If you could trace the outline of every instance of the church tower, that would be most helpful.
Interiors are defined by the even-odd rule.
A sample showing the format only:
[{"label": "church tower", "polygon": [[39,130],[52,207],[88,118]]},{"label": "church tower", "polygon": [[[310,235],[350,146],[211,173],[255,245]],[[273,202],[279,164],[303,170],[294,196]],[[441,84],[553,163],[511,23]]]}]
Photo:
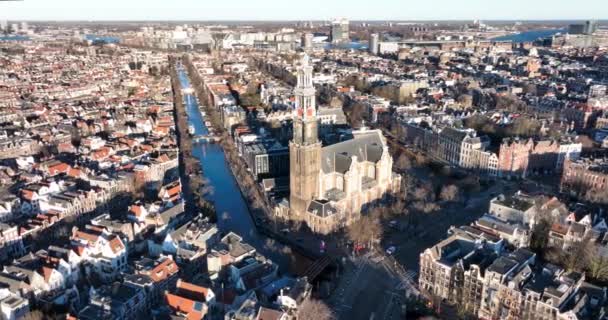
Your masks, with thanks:
[{"label": "church tower", "polygon": [[316,114],[315,91],[312,81],[312,76],[313,68],[309,63],[308,55],[304,54],[297,69],[297,85],[295,89],[295,113],[293,123],[293,138],[289,145],[290,153],[290,204],[291,214],[300,215],[304,213],[311,201],[317,197],[318,183],[321,166],[321,144],[318,139],[318,124]]}]

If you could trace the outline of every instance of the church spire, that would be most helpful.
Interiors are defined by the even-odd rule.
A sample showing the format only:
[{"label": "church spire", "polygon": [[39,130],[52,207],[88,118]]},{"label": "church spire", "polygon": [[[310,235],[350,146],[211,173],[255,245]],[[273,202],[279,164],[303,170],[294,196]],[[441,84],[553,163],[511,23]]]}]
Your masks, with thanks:
[{"label": "church spire", "polygon": [[293,124],[293,142],[302,145],[310,145],[318,143],[318,135],[315,90],[312,79],[313,75],[313,68],[309,61],[308,55],[303,54],[297,66],[297,84],[294,91],[295,99],[295,113]]},{"label": "church spire", "polygon": [[297,66],[297,85],[294,91],[295,98],[296,112],[293,121],[293,140],[289,143],[290,155],[290,209],[293,214],[301,216],[306,212],[312,200],[318,197],[319,183],[319,176],[321,169],[321,151],[322,146],[318,138],[318,124],[316,116],[315,90],[312,80],[312,75],[313,69],[309,62],[308,55],[303,55]]},{"label": "church spire", "polygon": [[309,58],[307,54],[303,54],[297,69],[297,84],[295,90],[297,117],[305,119],[316,117],[316,106],[315,91],[312,80],[313,74],[313,68],[310,64]]}]

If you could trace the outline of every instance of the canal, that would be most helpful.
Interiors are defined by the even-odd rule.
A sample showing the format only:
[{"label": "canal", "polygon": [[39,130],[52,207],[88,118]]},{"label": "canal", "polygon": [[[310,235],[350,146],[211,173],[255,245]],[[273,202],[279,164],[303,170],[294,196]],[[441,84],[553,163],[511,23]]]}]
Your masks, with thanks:
[{"label": "canal", "polygon": [[[247,206],[225,157],[223,149],[219,144],[207,143],[194,143],[192,153],[199,160],[205,177],[213,191],[205,198],[214,204],[218,216],[217,222],[219,230],[224,234],[231,231],[243,237],[244,241],[255,247],[257,251],[271,259],[280,266],[282,270],[287,270],[290,265],[290,256],[285,254],[286,250],[285,246],[258,233]],[[205,124],[205,120],[200,111],[196,96],[184,93],[185,106],[189,123],[194,129],[194,135],[206,135],[209,131]],[[178,67],[178,75],[182,88],[189,88],[191,84],[186,71]]]},{"label": "canal", "polygon": [[[193,148],[193,153],[195,157],[199,159],[205,177],[209,182],[213,190],[207,197],[208,200],[214,203],[218,216],[218,227],[224,233],[232,231],[240,235],[248,242],[256,242],[260,240],[244,199],[226,161],[222,147],[218,144],[208,143],[194,143]],[[194,95],[190,94],[184,94],[186,111],[188,115],[189,124],[194,127],[194,135],[205,135],[209,132],[199,108],[198,102]],[[190,82],[185,70],[178,68],[181,85],[184,89],[190,87]]]}]

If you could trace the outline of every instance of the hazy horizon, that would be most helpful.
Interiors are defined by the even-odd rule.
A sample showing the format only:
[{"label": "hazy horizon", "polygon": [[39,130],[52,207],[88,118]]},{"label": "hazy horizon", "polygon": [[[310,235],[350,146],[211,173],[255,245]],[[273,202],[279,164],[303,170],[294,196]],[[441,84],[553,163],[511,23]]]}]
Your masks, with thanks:
[{"label": "hazy horizon", "polygon": [[401,0],[383,0],[375,2],[364,0],[338,0],[332,1],[314,0],[295,2],[276,0],[234,0],[222,3],[191,0],[179,0],[171,3],[159,0],[129,0],[108,0],[99,2],[70,0],[26,0],[22,1],[0,1],[0,20],[55,21],[301,21],[305,20],[326,21],[336,17],[344,17],[354,21],[466,21],[478,19],[489,21],[568,21],[594,19],[599,20],[608,19],[608,7],[603,0],[582,0],[575,3],[559,4],[549,0],[514,0],[508,1],[469,0],[457,2],[452,0],[428,0],[424,2],[413,2]]}]

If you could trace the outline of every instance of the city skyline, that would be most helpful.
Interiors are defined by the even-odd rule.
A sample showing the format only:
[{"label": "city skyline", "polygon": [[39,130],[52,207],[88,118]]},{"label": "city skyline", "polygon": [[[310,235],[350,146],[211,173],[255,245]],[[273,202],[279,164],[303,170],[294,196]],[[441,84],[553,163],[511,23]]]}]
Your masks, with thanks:
[{"label": "city skyline", "polygon": [[608,320],[608,7],[595,0],[567,1],[531,0],[324,1],[236,0],[147,0],[0,0],[0,320],[174,319],[179,320],[370,320],[479,319]]},{"label": "city skyline", "polygon": [[135,0],[126,2],[115,0],[100,2],[88,2],[69,0],[44,1],[40,0],[28,0],[24,1],[0,1],[0,19],[19,20],[70,20],[74,21],[91,20],[121,21],[192,20],[235,20],[246,21],[327,20],[337,17],[343,17],[353,20],[402,20],[406,21],[451,20],[455,21],[479,19],[485,20],[572,20],[608,18],[608,8],[599,0],[590,0],[580,1],[575,5],[557,7],[552,1],[544,0],[531,2],[522,0],[490,4],[482,0],[469,0],[466,6],[452,1],[442,0],[431,0],[424,3],[411,3],[394,0],[383,1],[382,5],[372,6],[362,0],[325,2],[320,0],[315,0],[299,3],[289,3],[276,0],[258,1],[254,4],[244,0],[237,0],[226,3],[208,3],[191,0],[183,0],[178,3],[170,3],[158,0],[148,1]]}]

